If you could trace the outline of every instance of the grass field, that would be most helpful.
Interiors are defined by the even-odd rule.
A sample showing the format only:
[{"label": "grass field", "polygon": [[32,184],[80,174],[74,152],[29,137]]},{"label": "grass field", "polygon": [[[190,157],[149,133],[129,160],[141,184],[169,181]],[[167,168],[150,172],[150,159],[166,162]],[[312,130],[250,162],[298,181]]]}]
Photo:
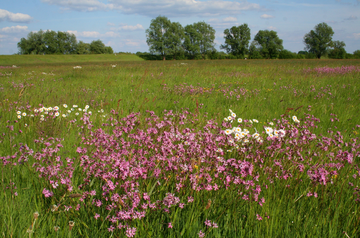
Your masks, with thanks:
[{"label": "grass field", "polygon": [[45,66],[61,64],[63,65],[80,64],[80,65],[97,63],[101,64],[102,63],[111,63],[116,64],[117,61],[142,61],[144,60],[135,55],[129,54],[93,54],[89,55],[0,55],[0,66],[10,66],[14,65],[19,66]]},{"label": "grass field", "polygon": [[284,237],[359,237],[360,212],[360,145],[359,140],[360,60],[235,60],[150,62],[112,59],[118,57],[80,59],[73,56],[5,56],[0,56],[1,65],[16,65],[20,67],[0,67],[0,157],[1,161],[0,236],[7,237]]}]

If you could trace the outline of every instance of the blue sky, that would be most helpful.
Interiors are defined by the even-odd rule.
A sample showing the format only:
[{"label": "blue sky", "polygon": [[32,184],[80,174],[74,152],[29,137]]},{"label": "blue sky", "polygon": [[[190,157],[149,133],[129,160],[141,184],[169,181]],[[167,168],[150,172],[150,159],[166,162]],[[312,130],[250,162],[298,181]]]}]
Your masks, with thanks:
[{"label": "blue sky", "polygon": [[99,39],[113,48],[115,52],[127,52],[148,51],[145,30],[149,27],[151,20],[160,15],[166,16],[173,22],[178,22],[184,26],[200,21],[204,21],[212,26],[216,31],[216,37],[215,42],[218,49],[224,42],[223,33],[225,29],[245,23],[249,25],[251,32],[251,42],[259,30],[275,30],[283,41],[284,48],[296,52],[304,49],[303,39],[304,35],[314,28],[318,23],[325,22],[333,28],[334,32],[333,40],[340,40],[346,42],[346,50],[351,53],[360,48],[360,0],[307,0],[303,1],[281,0],[158,0],[151,1],[146,0],[11,0],[3,1],[0,7],[0,54],[13,54],[18,52],[17,43],[31,31],[45,30],[66,31],[76,34],[77,39],[89,43],[93,40]]}]

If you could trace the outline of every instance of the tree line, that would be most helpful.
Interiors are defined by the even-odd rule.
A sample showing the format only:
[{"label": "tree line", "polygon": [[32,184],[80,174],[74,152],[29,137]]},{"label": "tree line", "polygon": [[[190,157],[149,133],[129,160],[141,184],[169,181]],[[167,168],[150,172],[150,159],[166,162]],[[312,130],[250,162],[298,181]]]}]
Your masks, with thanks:
[{"label": "tree line", "polygon": [[51,31],[45,31],[41,30],[37,32],[30,32],[27,36],[27,38],[21,38],[17,45],[19,50],[19,54],[112,54],[113,50],[110,46],[106,46],[101,40],[95,40],[90,43],[86,43],[82,41],[77,41],[75,35],[71,33],[58,31],[59,32]]},{"label": "tree line", "polygon": [[150,53],[144,52],[137,52],[136,54],[145,59],[206,59],[222,59],[226,58],[231,59],[241,59],[245,58],[254,59],[291,59],[296,58],[303,59],[320,58],[324,56],[337,59],[354,58],[360,58],[360,50],[355,51],[354,54],[350,54],[345,51],[345,43],[342,41],[333,41],[334,30],[324,22],[317,25],[308,33],[304,37],[305,50],[297,53],[284,49],[283,44],[283,40],[279,38],[276,31],[270,30],[260,30],[256,35],[250,45],[251,33],[250,29],[246,23],[241,25],[232,27],[224,30],[224,44],[220,45],[220,49],[225,50],[226,53],[215,50],[215,30],[208,24],[204,22],[195,23],[184,27],[178,22],[171,22],[166,16],[159,16],[151,21],[150,27],[146,31],[147,44],[148,44]]}]

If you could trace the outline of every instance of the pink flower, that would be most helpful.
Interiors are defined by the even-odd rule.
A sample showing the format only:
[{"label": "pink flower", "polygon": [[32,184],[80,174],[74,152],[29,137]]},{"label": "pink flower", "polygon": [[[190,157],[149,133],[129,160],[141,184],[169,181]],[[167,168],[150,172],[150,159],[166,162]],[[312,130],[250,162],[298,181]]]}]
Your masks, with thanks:
[{"label": "pink flower", "polygon": [[201,229],[198,234],[198,235],[200,238],[205,237],[205,233],[204,232],[203,233]]},{"label": "pink flower", "polygon": [[171,229],[173,228],[172,223],[168,223],[168,228],[172,228]]},{"label": "pink flower", "polygon": [[100,215],[96,213],[94,217],[96,220],[100,217]]},{"label": "pink flower", "polygon": [[44,188],[45,189],[41,192],[43,193],[45,197],[49,197],[53,196],[53,193],[50,191]]}]

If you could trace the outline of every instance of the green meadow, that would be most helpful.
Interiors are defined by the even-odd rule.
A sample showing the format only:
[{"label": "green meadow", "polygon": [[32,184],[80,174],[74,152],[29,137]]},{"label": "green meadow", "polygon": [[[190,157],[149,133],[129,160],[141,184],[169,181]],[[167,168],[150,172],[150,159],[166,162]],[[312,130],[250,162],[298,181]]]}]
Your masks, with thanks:
[{"label": "green meadow", "polygon": [[[1,165],[0,196],[0,236],[5,237],[320,237],[360,237],[360,209],[360,145],[358,139],[360,131],[360,60],[232,60],[144,61],[135,55],[120,54],[116,55],[26,55],[0,56],[0,161]],[[100,163],[117,152],[122,162],[108,170],[91,174],[83,161],[84,155]],[[139,177],[132,175],[124,179],[111,175],[117,165],[127,163],[146,169],[147,176]],[[185,138],[193,132],[195,139],[178,141],[172,137],[171,147],[161,140],[169,134],[177,131]],[[227,136],[224,131],[236,127],[247,128],[248,136],[234,141],[235,131]],[[242,168],[232,165],[232,160],[250,163],[252,170],[242,177],[238,172]],[[265,133],[265,127],[286,131],[285,137]],[[114,147],[96,144],[96,137],[119,144]],[[220,135],[217,148],[203,138]],[[142,212],[143,217],[119,215],[125,211],[129,213]],[[121,186],[128,183],[136,184],[131,192]],[[206,135],[202,133],[209,124],[215,125]],[[177,156],[185,160],[179,164],[171,159]],[[148,145],[139,144],[146,138],[152,138]],[[260,144],[255,139],[255,131],[262,137]],[[157,128],[158,134],[146,132],[150,128]],[[171,153],[160,150],[163,145],[167,145]],[[149,161],[141,167],[137,162],[145,159]],[[163,169],[159,176],[151,168]],[[117,126],[123,130],[121,135],[117,135]],[[203,154],[208,149],[211,160]],[[144,194],[150,195],[151,202],[146,200]],[[115,184],[115,189],[110,188],[109,181]],[[193,183],[203,188],[193,189]],[[181,170],[186,163],[190,169]],[[96,195],[85,195],[96,190]],[[135,200],[146,206],[135,205]],[[236,115],[231,118],[230,108]],[[196,143],[188,148],[186,143]],[[169,202],[170,193],[175,198]],[[137,119],[130,119],[134,113]],[[69,178],[65,184],[62,179]],[[300,122],[293,120],[294,115]]]}]

